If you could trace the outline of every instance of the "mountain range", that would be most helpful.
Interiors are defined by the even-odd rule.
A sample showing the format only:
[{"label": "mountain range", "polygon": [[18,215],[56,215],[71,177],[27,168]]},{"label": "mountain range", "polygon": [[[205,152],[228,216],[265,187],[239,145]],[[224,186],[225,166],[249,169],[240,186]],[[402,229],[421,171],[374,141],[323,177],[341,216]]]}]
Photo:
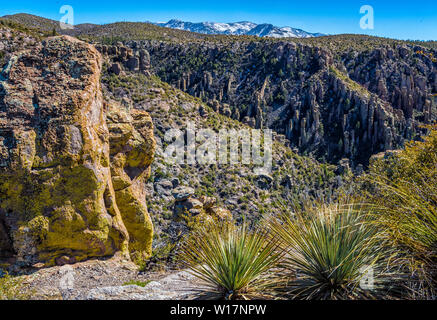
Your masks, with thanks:
[{"label": "mountain range", "polygon": [[246,21],[230,23],[204,22],[195,23],[191,22],[187,22],[175,19],[173,19],[165,23],[154,23],[157,25],[163,27],[205,34],[241,35],[249,35],[262,37],[285,38],[291,37],[294,38],[307,38],[323,36],[325,35],[321,33],[310,33],[303,30],[290,27],[278,27],[271,24],[257,24],[252,22]]}]

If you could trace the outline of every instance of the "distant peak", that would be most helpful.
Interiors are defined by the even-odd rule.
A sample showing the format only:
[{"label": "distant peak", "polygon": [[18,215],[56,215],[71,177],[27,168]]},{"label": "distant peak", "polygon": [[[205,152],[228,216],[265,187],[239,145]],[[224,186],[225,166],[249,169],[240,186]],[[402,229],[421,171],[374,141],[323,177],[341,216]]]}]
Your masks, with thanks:
[{"label": "distant peak", "polygon": [[290,27],[278,27],[268,23],[257,24],[249,21],[244,21],[228,23],[214,22],[201,22],[197,23],[184,21],[177,19],[172,19],[166,23],[154,23],[162,27],[179,29],[197,33],[208,34],[242,35],[252,35],[262,37],[268,37],[283,38],[287,37],[304,38],[322,36],[324,35],[320,33],[310,33],[303,30]]}]

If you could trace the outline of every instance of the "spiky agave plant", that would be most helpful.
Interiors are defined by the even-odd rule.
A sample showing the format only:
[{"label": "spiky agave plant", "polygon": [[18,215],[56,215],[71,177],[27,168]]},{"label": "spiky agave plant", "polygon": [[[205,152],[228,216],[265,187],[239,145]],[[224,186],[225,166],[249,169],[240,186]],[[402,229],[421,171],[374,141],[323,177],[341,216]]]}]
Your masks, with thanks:
[{"label": "spiky agave plant", "polygon": [[[384,247],[379,241],[378,230],[368,220],[368,215],[355,205],[342,206],[336,205],[334,206],[316,208],[301,214],[283,216],[272,220],[269,223],[272,235],[281,239],[283,249],[287,254],[284,259],[283,267],[285,275],[281,275],[286,281],[283,285],[284,295],[297,299],[333,299],[361,299],[375,297],[377,288],[380,284],[375,277],[381,274],[386,267],[382,262]],[[360,286],[360,282],[364,282],[367,286]]]},{"label": "spiky agave plant", "polygon": [[260,229],[249,231],[246,225],[238,227],[229,223],[222,225],[205,226],[201,228],[193,235],[187,239],[182,248],[181,258],[194,275],[203,281],[205,286],[199,290],[206,296],[215,299],[237,300],[260,299],[270,297],[273,282],[270,271],[276,267],[280,261],[281,253],[277,251],[278,247],[278,242],[266,236],[265,232]]}]

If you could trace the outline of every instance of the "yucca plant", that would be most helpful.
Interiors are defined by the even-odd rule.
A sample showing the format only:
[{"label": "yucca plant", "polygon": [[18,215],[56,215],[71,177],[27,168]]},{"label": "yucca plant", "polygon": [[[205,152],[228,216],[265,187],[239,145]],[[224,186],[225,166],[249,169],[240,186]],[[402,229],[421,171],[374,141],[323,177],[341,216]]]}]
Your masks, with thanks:
[{"label": "yucca plant", "polygon": [[266,236],[265,231],[259,230],[249,231],[246,225],[238,227],[229,223],[221,225],[206,226],[196,231],[183,245],[181,258],[194,275],[204,282],[204,286],[200,290],[204,296],[214,299],[239,300],[260,299],[271,297],[273,283],[270,271],[278,265],[282,254],[278,250],[278,241],[273,240]]},{"label": "yucca plant", "polygon": [[269,224],[272,236],[281,239],[283,249],[287,254],[282,265],[284,272],[280,275],[283,280],[283,289],[285,296],[296,299],[327,300],[376,298],[381,287],[380,275],[384,272],[385,266],[383,262],[384,248],[379,239],[376,227],[370,223],[368,215],[357,205],[336,206],[307,209],[306,213],[298,213],[294,215],[286,215],[269,220]]}]

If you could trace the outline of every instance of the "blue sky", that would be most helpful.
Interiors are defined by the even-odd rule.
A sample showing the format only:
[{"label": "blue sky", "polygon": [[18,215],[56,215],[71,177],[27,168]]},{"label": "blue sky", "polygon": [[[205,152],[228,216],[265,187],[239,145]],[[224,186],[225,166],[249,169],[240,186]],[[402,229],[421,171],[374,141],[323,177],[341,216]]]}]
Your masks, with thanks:
[{"label": "blue sky", "polygon": [[[108,23],[118,21],[167,21],[173,18],[195,22],[206,21],[224,22],[251,21],[258,23],[270,23],[280,26],[290,26],[303,29],[310,32],[321,32],[330,34],[349,33],[367,34],[402,39],[437,40],[437,0],[348,0],[330,1],[308,0],[220,0],[216,1],[200,0],[144,0],[140,1],[128,0],[72,0],[50,1],[21,0],[17,2],[1,0],[0,9],[0,15],[22,12],[40,15],[49,18],[59,20],[62,16],[59,12],[61,5],[71,5],[74,9],[75,23]],[[374,8],[375,20],[374,30],[361,30],[360,25],[360,20],[362,16],[359,11],[362,5],[370,5]]]}]

